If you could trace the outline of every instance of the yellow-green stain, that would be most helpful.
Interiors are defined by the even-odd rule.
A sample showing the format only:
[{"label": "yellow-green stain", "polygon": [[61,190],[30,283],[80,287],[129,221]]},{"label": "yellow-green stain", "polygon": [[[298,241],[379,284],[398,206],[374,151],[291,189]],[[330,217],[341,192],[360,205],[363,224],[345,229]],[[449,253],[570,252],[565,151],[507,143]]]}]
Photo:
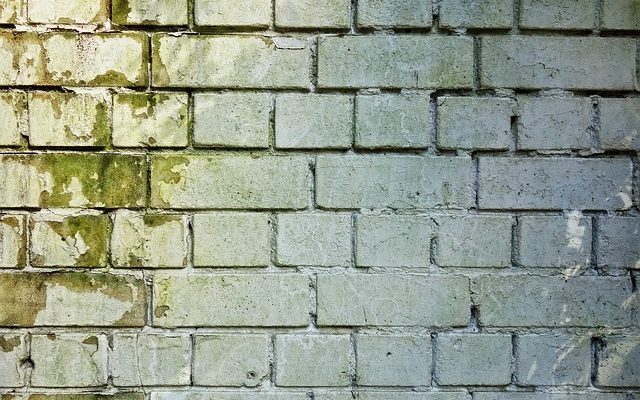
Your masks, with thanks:
[{"label": "yellow-green stain", "polygon": [[76,261],[76,266],[91,267],[105,266],[107,263],[107,249],[110,225],[110,218],[106,215],[84,215],[65,218],[63,222],[47,221],[47,225],[59,235],[64,240],[73,240],[78,236],[80,236],[88,248],[87,252],[79,256]]}]

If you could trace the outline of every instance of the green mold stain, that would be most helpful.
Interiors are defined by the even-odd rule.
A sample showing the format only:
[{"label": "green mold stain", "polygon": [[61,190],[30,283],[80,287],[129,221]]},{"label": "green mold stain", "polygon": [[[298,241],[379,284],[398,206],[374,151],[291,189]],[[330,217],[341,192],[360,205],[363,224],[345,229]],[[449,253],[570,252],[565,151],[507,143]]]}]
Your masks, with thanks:
[{"label": "green mold stain", "polygon": [[3,352],[7,353],[11,352],[16,348],[21,345],[21,338],[18,336],[12,337],[0,336],[0,350]]},{"label": "green mold stain", "polygon": [[188,166],[190,162],[188,157],[182,156],[159,156],[153,158],[152,165],[152,172],[154,176],[153,182],[163,182],[167,184],[177,184],[183,179],[182,174],[174,169],[179,166]]},{"label": "green mold stain", "polygon": [[68,239],[74,240],[78,234],[84,241],[88,248],[87,252],[78,257],[75,264],[77,266],[89,267],[106,266],[107,262],[107,245],[109,234],[110,220],[107,215],[88,215],[84,216],[75,216],[66,218],[63,222],[47,221],[47,225],[59,235],[64,240]]},{"label": "green mold stain", "polygon": [[161,226],[168,223],[175,222],[179,222],[181,217],[177,215],[155,214],[144,214],[143,217],[143,221],[146,226],[151,227],[156,227]]},{"label": "green mold stain", "polygon": [[112,0],[112,20],[117,24],[127,24],[128,16],[132,10],[129,4],[129,0]]}]

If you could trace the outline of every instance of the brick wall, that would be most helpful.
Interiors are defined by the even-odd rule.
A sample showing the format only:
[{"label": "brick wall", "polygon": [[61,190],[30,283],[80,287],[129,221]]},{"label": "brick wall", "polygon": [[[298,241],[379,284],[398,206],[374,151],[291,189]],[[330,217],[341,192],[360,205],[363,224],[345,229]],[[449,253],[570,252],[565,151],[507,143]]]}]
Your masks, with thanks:
[{"label": "brick wall", "polygon": [[0,0],[0,397],[5,400],[631,400],[640,399],[640,185],[638,155],[640,148],[640,1],[634,0],[33,0]]}]

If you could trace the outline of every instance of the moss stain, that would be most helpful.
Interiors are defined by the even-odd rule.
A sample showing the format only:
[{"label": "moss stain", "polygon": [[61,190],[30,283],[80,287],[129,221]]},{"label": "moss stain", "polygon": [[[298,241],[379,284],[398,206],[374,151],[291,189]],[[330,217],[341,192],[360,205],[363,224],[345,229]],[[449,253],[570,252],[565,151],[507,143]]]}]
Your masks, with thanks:
[{"label": "moss stain", "polygon": [[75,216],[66,218],[63,222],[46,221],[46,224],[64,240],[69,240],[73,241],[79,235],[86,244],[88,248],[87,252],[79,256],[76,261],[76,266],[94,267],[97,266],[105,266],[107,262],[107,239],[109,235],[110,220],[107,215],[88,215],[84,216]]},{"label": "moss stain", "polygon": [[21,338],[18,336],[10,337],[4,336],[0,336],[0,350],[3,352],[7,353],[11,352],[16,348],[21,345]]}]

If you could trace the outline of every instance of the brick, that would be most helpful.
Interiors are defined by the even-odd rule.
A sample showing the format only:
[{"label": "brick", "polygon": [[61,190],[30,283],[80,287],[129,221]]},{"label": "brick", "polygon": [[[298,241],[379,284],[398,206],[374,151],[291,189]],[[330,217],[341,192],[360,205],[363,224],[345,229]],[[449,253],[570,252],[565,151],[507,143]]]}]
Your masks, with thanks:
[{"label": "brick", "polygon": [[436,260],[440,266],[449,267],[506,267],[510,265],[511,259],[511,230],[513,222],[512,218],[508,216],[486,215],[468,215],[459,217],[438,217],[438,239]]},{"label": "brick", "polygon": [[156,391],[151,393],[151,400],[173,400],[177,398],[184,400],[272,400],[304,400],[308,398],[306,392],[291,392],[277,391],[273,392],[257,391],[223,391],[217,390],[208,392],[198,391],[187,392],[183,391],[172,392],[168,391]]},{"label": "brick", "polygon": [[13,388],[22,387],[25,383],[25,371],[20,367],[23,360],[28,358],[29,354],[27,348],[26,337],[18,334],[8,334],[0,334],[0,386],[4,388]]},{"label": "brick", "polygon": [[316,164],[316,201],[320,207],[349,209],[366,208],[382,208],[386,207],[402,209],[442,207],[451,208],[471,206],[472,178],[471,160],[467,158],[367,155],[362,156],[318,156]]},{"label": "brick", "polygon": [[165,327],[192,326],[204,327],[227,326],[306,326],[308,322],[308,300],[309,282],[307,276],[288,274],[233,274],[229,275],[216,274],[210,275],[175,276],[167,275],[157,277],[154,281],[154,326]]},{"label": "brick", "polygon": [[0,23],[6,23],[10,24],[19,23],[25,22],[26,16],[26,0],[0,0]]},{"label": "brick", "polygon": [[152,66],[154,86],[163,87],[222,88],[296,88],[305,89],[310,86],[311,52],[307,41],[293,38],[271,38],[252,36],[211,36],[205,35],[176,37],[157,33],[153,38],[153,57]]},{"label": "brick", "polygon": [[273,100],[271,94],[257,93],[220,93],[216,94],[194,94],[194,142],[196,146],[267,148],[269,144],[270,118]]},{"label": "brick", "polygon": [[522,392],[492,393],[490,392],[474,392],[474,399],[481,400],[627,400],[626,394],[622,393],[608,393],[588,392],[571,394],[557,393],[544,393]]},{"label": "brick", "polygon": [[362,0],[357,3],[357,22],[359,27],[402,28],[429,28],[432,24],[432,0]]},{"label": "brick", "polygon": [[568,268],[574,270],[581,270],[591,264],[591,255],[592,229],[591,218],[582,216],[578,211],[562,217],[550,216],[527,216],[519,217],[518,228],[520,233],[519,242],[519,257],[518,261],[522,266],[529,267]]},{"label": "brick", "polygon": [[277,220],[277,260],[280,265],[291,266],[349,266],[351,261],[351,214],[325,214],[279,214]]},{"label": "brick", "polygon": [[479,308],[481,324],[485,326],[512,327],[629,327],[638,325],[638,318],[635,314],[639,302],[631,296],[631,282],[627,278],[575,276],[568,277],[516,276],[508,276],[484,275],[472,280],[472,289],[474,303]]},{"label": "brick", "polygon": [[142,213],[128,210],[118,210],[115,215],[113,230],[111,238],[111,252],[112,262],[115,267],[134,268],[178,268],[185,267],[187,262],[187,220],[186,216],[175,214]]},{"label": "brick", "polygon": [[276,148],[350,148],[352,141],[353,119],[353,97],[347,95],[281,94],[276,99],[275,123],[276,141]]},{"label": "brick", "polygon": [[599,219],[599,227],[597,237],[597,243],[598,263],[603,266],[614,268],[640,269],[640,219],[632,217],[603,217]]},{"label": "brick", "polygon": [[344,29],[349,28],[350,20],[350,2],[347,0],[276,0],[275,5],[275,23],[277,27],[300,28],[327,28]]},{"label": "brick", "polygon": [[76,24],[103,24],[108,18],[108,4],[107,0],[28,0],[28,19],[30,23]]},{"label": "brick", "polygon": [[106,267],[108,262],[108,247],[111,222],[108,215],[95,212],[84,214],[76,214],[59,211],[43,211],[31,216],[30,223],[30,260],[32,265],[38,267],[62,267],[66,266],[85,267]]},{"label": "brick", "polygon": [[442,0],[440,4],[440,26],[447,28],[481,28],[504,29],[511,28],[513,17],[512,1],[504,0],[493,1],[487,0],[471,1],[449,0]]},{"label": "brick", "polygon": [[589,149],[591,145],[591,123],[592,109],[591,100],[587,98],[550,98],[520,97],[518,101],[520,113],[517,130],[518,134],[517,143],[519,149],[528,150],[539,150]]},{"label": "brick", "polygon": [[146,182],[146,163],[142,156],[126,154],[93,154],[49,153],[47,154],[30,154],[0,155],[0,202],[5,207],[90,207],[102,208],[123,207],[139,207],[146,204],[146,187],[140,182]]},{"label": "brick", "polygon": [[147,37],[141,33],[118,33],[90,34],[64,33],[0,32],[0,85],[23,86],[126,86],[147,86]]},{"label": "brick", "polygon": [[106,147],[110,142],[111,129],[110,116],[110,108],[111,98],[106,94],[45,93],[29,94],[29,142],[32,146],[77,147]]},{"label": "brick", "polygon": [[188,143],[188,95],[181,93],[120,93],[113,96],[113,146],[118,147],[186,147]]},{"label": "brick", "polygon": [[195,0],[195,19],[196,25],[207,26],[236,26],[267,27],[270,25],[272,13],[271,6],[272,1],[260,0],[247,0],[243,1],[233,0]]},{"label": "brick", "polygon": [[269,215],[260,213],[214,213],[210,214],[196,214],[193,218],[194,242],[194,266],[228,267],[239,267],[243,266],[256,267],[266,267],[269,262],[270,249],[269,240]]},{"label": "brick", "polygon": [[640,30],[640,4],[635,0],[603,0],[602,6],[601,27],[606,30]]},{"label": "brick", "polygon": [[600,144],[603,149],[640,150],[640,99],[634,98],[615,99],[613,98],[600,99]]},{"label": "brick", "polygon": [[185,335],[132,334],[114,334],[112,341],[111,358],[111,372],[114,386],[132,387],[137,386],[159,386],[190,385],[190,364],[189,355],[190,337]]},{"label": "brick", "polygon": [[112,11],[113,23],[125,25],[187,25],[188,21],[188,0],[113,0]]},{"label": "brick", "polygon": [[519,24],[520,28],[529,29],[578,30],[593,30],[595,23],[595,8],[594,3],[590,0],[523,0],[520,6],[521,11]]},{"label": "brick", "polygon": [[10,92],[0,92],[0,118],[3,122],[3,128],[0,132],[0,146],[20,146],[21,142],[21,136],[27,133],[25,124],[27,107],[27,97],[24,93]]},{"label": "brick", "polygon": [[440,334],[438,338],[435,369],[436,373],[436,380],[439,385],[491,385],[496,386],[509,384],[511,380],[511,336],[504,334]]},{"label": "brick", "polygon": [[41,326],[140,326],[145,325],[146,307],[146,289],[143,281],[132,276],[90,273],[22,273],[18,274],[0,274],[0,326],[16,327]]},{"label": "brick", "polygon": [[237,156],[159,155],[151,158],[151,203],[154,207],[165,208],[192,208],[267,209],[271,208],[282,209],[304,209],[308,203],[308,163],[306,157],[296,156]]},{"label": "brick", "polygon": [[640,387],[640,347],[638,344],[640,339],[636,336],[614,336],[605,338],[605,342],[598,354],[598,368],[596,376],[596,384],[600,386],[615,387]]},{"label": "brick", "polygon": [[34,394],[17,394],[5,395],[7,400],[144,400],[145,398],[143,393],[126,392],[110,394],[80,393],[45,394],[38,393]]},{"label": "brick", "polygon": [[473,44],[471,38],[406,35],[399,36],[349,36],[320,38],[318,45],[318,86],[322,88],[439,88],[443,89],[470,88],[472,84],[473,68]]},{"label": "brick", "polygon": [[239,386],[254,387],[260,384],[269,374],[268,348],[270,343],[270,337],[266,335],[224,334],[215,334],[217,335],[199,336],[195,337],[193,378],[194,384],[201,386]]},{"label": "brick", "polygon": [[[419,275],[403,275],[382,274],[378,275],[317,275],[317,325],[322,326],[415,326],[438,327],[466,326],[470,316],[470,304],[468,280],[463,277],[442,277]],[[349,303],[349,307],[343,306]]]},{"label": "brick", "polygon": [[489,209],[505,208],[510,209],[570,209],[605,210],[628,209],[632,206],[631,191],[632,167],[629,159],[623,158],[581,159],[571,158],[547,158],[543,159],[480,157],[479,162],[479,181],[478,200],[480,208]]},{"label": "brick", "polygon": [[357,217],[356,224],[356,265],[362,267],[430,267],[430,242],[432,234],[431,220],[427,217],[417,216],[383,215],[377,216],[366,215]]},{"label": "brick", "polygon": [[507,36],[489,36],[482,38],[481,71],[481,87],[486,88],[507,88],[532,89],[559,88],[581,90],[635,90],[636,83],[635,68],[635,41],[623,38]]},{"label": "brick", "polygon": [[548,386],[565,385],[588,386],[590,382],[591,368],[591,338],[587,336],[551,335],[530,335],[517,336],[516,368],[515,372],[518,385],[541,385]]},{"label": "brick", "polygon": [[31,356],[34,366],[31,378],[31,384],[36,387],[93,387],[107,385],[107,338],[104,334],[72,333],[62,333],[64,334],[33,335],[31,342]]},{"label": "brick", "polygon": [[410,94],[392,95],[384,94],[382,95],[368,95],[356,97],[356,120],[355,145],[359,148],[425,148],[429,146],[428,132],[431,126],[431,108],[429,96],[424,94]]},{"label": "brick", "polygon": [[275,368],[275,383],[279,386],[349,386],[349,374],[351,343],[348,335],[280,335],[276,337],[275,348],[276,363]]},{"label": "brick", "polygon": [[27,245],[25,223],[25,217],[21,215],[0,215],[0,269],[9,268],[23,268],[26,264],[26,253]]},{"label": "brick", "polygon": [[[392,391],[386,390],[382,391],[366,390],[359,389],[355,394],[357,400],[464,400],[468,399],[466,391],[452,391],[440,390],[436,392],[416,391]],[[355,395],[350,391],[328,390],[321,391],[314,390],[315,399],[320,400],[353,400]]]},{"label": "brick", "polygon": [[496,149],[508,149],[511,143],[510,119],[512,114],[512,104],[510,99],[504,98],[458,97],[439,97],[437,103],[437,141],[438,147],[445,149],[475,149],[479,150]]},{"label": "brick", "polygon": [[431,336],[385,335],[376,336],[366,335],[356,335],[357,355],[357,381],[359,385],[368,386],[429,386],[431,382]]}]

